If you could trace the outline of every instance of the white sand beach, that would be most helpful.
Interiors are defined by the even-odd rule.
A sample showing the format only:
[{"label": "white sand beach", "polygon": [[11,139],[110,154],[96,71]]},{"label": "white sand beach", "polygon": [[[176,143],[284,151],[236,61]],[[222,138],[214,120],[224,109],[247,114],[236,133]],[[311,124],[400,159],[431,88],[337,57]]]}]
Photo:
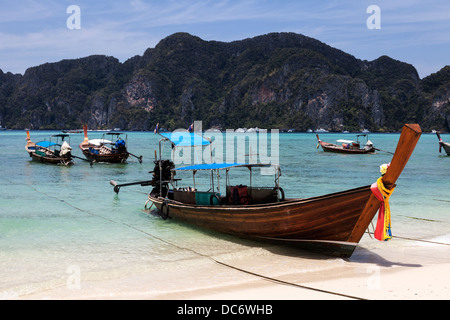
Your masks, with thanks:
[{"label": "white sand beach", "polygon": [[374,250],[368,259],[363,258],[352,262],[339,259],[319,261],[311,264],[308,272],[294,272],[278,277],[273,277],[283,282],[271,281],[267,279],[256,279],[237,285],[204,290],[180,292],[172,296],[160,296],[155,298],[222,300],[246,299],[265,300],[298,300],[321,299],[329,300],[354,299],[385,300],[407,300],[450,299],[450,251],[450,247],[422,247],[403,249],[398,247]]},{"label": "white sand beach", "polygon": [[392,240],[388,243],[381,243],[367,238],[350,259],[331,258],[311,253],[290,249],[269,247],[249,250],[248,256],[228,254],[212,257],[203,257],[197,261],[188,261],[159,270],[141,268],[132,272],[117,271],[117,277],[110,273],[106,276],[98,274],[83,275],[79,288],[69,288],[63,283],[47,290],[20,297],[11,297],[21,299],[97,299],[192,300],[348,300],[359,299],[382,300],[423,300],[432,299],[445,300],[450,298],[450,246],[416,243],[406,246],[404,241]]}]

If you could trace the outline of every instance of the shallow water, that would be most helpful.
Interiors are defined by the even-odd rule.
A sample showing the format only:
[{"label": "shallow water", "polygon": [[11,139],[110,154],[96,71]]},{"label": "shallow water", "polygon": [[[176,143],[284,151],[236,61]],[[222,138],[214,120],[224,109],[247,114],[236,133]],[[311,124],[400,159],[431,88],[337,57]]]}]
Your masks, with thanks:
[{"label": "shallow water", "polygon": [[[61,288],[61,297],[71,296],[62,289],[72,286],[85,288],[81,297],[112,294],[116,291],[136,292],[142,283],[139,275],[145,274],[148,284],[144,292],[169,292],[181,288],[209,287],[212,283],[234,283],[240,280],[232,273],[211,274],[203,280],[188,278],[186,270],[205,268],[216,259],[231,261],[264,261],[256,270],[270,274],[285,273],[294,269],[298,272],[325,269],[342,259],[323,260],[317,256],[308,257],[309,264],[296,265],[293,261],[298,258],[289,251],[287,257],[283,248],[264,245],[198,229],[169,220],[165,221],[142,211],[150,187],[133,186],[123,187],[117,196],[108,181],[115,180],[120,183],[150,180],[159,137],[151,132],[128,132],[128,148],[134,155],[143,155],[144,162],[140,165],[136,159],[130,158],[128,164],[89,164],[80,160],[70,167],[49,165],[33,162],[24,149],[26,135],[24,131],[2,131],[0,138],[0,298],[17,298]],[[401,238],[383,244],[364,235],[360,248],[352,258],[356,261],[373,250],[383,246],[404,247],[430,244],[400,239],[405,238],[423,239],[450,244],[450,157],[438,153],[438,138],[433,134],[423,134],[408,164],[397,182],[397,187],[391,198],[392,223],[393,235]],[[294,133],[279,135],[279,158],[282,170],[281,183],[287,197],[310,197],[371,184],[379,177],[379,166],[390,161],[392,156],[383,152],[372,155],[344,155],[325,153],[318,148],[315,134]],[[370,139],[378,149],[394,151],[400,134],[371,134]],[[320,134],[322,141],[332,142],[339,138],[354,139],[354,134],[329,134]],[[77,145],[84,139],[80,133],[70,136],[74,154],[83,157]],[[97,289],[96,284],[113,279],[128,279],[106,289]],[[36,142],[56,132],[31,131],[31,139]],[[265,176],[259,181],[255,172],[252,184],[273,184],[273,176]],[[197,186],[208,185],[208,177],[197,176]],[[183,181],[192,186],[191,175],[177,174]],[[246,171],[230,176],[237,179],[247,179]],[[81,283],[71,282],[77,274],[81,274]],[[90,138],[101,138],[101,133],[92,132]],[[171,282],[158,276],[172,274]],[[272,254],[278,255],[278,264],[271,260]],[[441,135],[444,140],[450,140],[450,135]]]}]

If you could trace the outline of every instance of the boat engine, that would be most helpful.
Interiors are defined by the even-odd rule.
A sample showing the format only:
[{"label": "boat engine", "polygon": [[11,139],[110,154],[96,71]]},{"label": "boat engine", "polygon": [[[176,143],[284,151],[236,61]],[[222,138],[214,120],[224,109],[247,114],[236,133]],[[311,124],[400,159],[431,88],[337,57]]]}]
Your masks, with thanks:
[{"label": "boat engine", "polygon": [[[165,195],[167,192],[167,187],[168,181],[171,181],[176,172],[171,170],[175,168],[175,164],[169,160],[161,160],[161,173],[160,170],[160,161],[154,161],[155,165],[154,170],[150,173],[153,173],[153,177],[150,184],[154,187],[150,194],[154,195]],[[162,180],[162,185],[160,184]]]}]

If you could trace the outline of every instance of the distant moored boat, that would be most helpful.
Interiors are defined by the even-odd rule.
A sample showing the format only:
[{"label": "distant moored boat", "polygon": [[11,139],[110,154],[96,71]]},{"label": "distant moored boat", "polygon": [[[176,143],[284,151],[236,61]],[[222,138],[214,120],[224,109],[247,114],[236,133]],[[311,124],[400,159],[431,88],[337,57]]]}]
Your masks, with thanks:
[{"label": "distant moored boat", "polygon": [[436,134],[439,140],[439,150],[440,154],[442,150],[442,147],[447,154],[448,155],[450,155],[450,143],[444,142],[441,137],[440,134],[440,132],[436,132]]},{"label": "distant moored boat", "polygon": [[[357,141],[350,140],[346,140],[342,139],[336,141],[336,144],[329,143],[321,141],[318,135],[316,135],[318,142],[317,149],[320,145],[322,147],[323,151],[328,152],[340,153],[355,154],[365,154],[374,153],[376,149],[374,147],[372,142],[368,138],[368,134],[361,134],[357,136]],[[366,142],[364,148],[360,148],[360,142],[359,140],[361,137],[366,138]]]}]

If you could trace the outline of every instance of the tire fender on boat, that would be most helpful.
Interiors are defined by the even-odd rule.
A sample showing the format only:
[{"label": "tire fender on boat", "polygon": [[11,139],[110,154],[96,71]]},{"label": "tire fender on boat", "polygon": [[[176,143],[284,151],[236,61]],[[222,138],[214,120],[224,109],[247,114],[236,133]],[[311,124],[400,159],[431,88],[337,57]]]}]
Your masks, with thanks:
[{"label": "tire fender on boat", "polygon": [[275,187],[274,189],[278,191],[280,191],[281,195],[280,201],[284,201],[285,199],[285,194],[283,188],[279,187]]},{"label": "tire fender on boat", "polygon": [[217,199],[219,204],[221,204],[221,200],[219,196],[216,194],[212,194],[210,197],[210,205],[214,205],[214,198],[216,198]]},{"label": "tire fender on boat", "polygon": [[164,200],[161,205],[160,214],[161,218],[164,220],[166,220],[169,216],[169,207],[168,200]]}]

